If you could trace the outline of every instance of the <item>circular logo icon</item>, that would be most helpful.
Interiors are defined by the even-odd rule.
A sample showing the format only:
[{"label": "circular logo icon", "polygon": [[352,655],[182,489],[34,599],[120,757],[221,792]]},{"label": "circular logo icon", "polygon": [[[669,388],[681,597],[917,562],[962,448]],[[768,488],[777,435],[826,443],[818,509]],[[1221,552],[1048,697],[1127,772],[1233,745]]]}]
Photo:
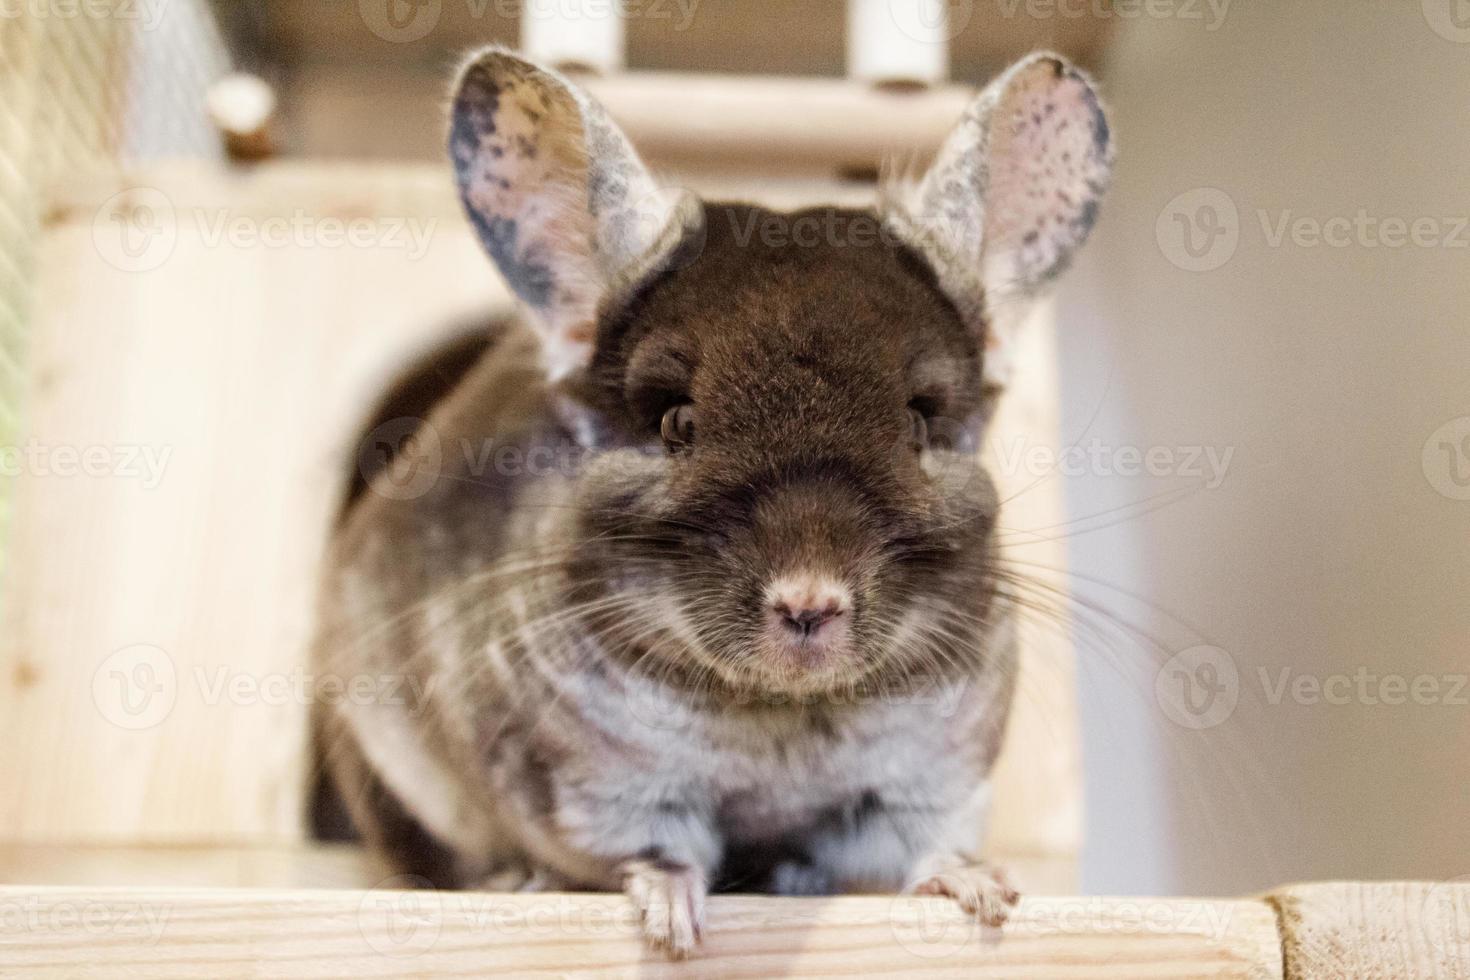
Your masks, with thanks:
[{"label": "circular logo icon", "polygon": [[893,24],[900,33],[916,41],[938,44],[945,44],[963,32],[973,16],[975,4],[973,0],[888,0],[888,11]]},{"label": "circular logo icon", "polygon": [[421,40],[429,35],[438,24],[443,10],[442,0],[358,0],[359,12],[365,24],[374,35],[391,43],[410,43]]},{"label": "circular logo icon", "polygon": [[1166,717],[1181,727],[1196,730],[1212,728],[1226,721],[1234,712],[1239,696],[1239,677],[1235,662],[1229,653],[1218,647],[1203,645],[1183,650],[1166,661],[1156,676],[1155,687],[1156,700]]},{"label": "circular logo icon", "polygon": [[1238,245],[1240,232],[1238,211],[1232,199],[1224,192],[1215,188],[1196,188],[1174,197],[1162,210],[1156,222],[1156,239],[1163,256],[1177,267],[1190,272],[1205,272],[1220,268],[1233,256]]},{"label": "circular logo icon", "polygon": [[386,422],[373,429],[358,447],[358,470],[374,492],[393,500],[416,499],[432,489],[440,477],[443,461],[442,442],[435,428],[423,420],[412,417],[401,417]]},{"label": "circular logo icon", "polygon": [[1434,883],[1425,896],[1420,919],[1426,937],[1431,945],[1457,962],[1470,962],[1470,874]]},{"label": "circular logo icon", "polygon": [[1470,416],[1463,416],[1447,422],[1436,430],[1424,444],[1421,457],[1423,471],[1430,485],[1440,494],[1450,499],[1465,501],[1470,499]]},{"label": "circular logo icon", "polygon": [[[920,456],[921,468],[943,500],[950,501],[961,500],[969,493],[973,483],[984,472],[982,459],[975,434],[961,422],[937,416],[925,420],[925,444]],[[903,453],[913,453],[912,437],[906,434],[899,449]]]},{"label": "circular logo icon", "polygon": [[927,959],[939,959],[953,956],[978,938],[980,927],[978,920],[963,911],[958,904],[948,898],[904,896],[895,897],[890,906],[890,925],[893,938],[908,952]]},{"label": "circular logo icon", "polygon": [[1442,38],[1457,43],[1470,43],[1470,0],[1421,0],[1422,11],[1426,21],[1432,30]]},{"label": "circular logo icon", "polygon": [[663,684],[651,679],[632,677],[624,688],[625,702],[629,712],[636,721],[650,729],[663,732],[680,731],[688,728],[691,723],[690,713],[677,696]]},{"label": "circular logo icon", "polygon": [[138,187],[125,190],[108,199],[97,211],[93,224],[93,240],[98,253],[107,263],[124,272],[143,272],[155,270],[165,264],[173,253],[177,243],[178,231],[175,211],[171,201],[163,192],[151,187]]},{"label": "circular logo icon", "polygon": [[152,728],[165,720],[173,709],[178,693],[177,671],[171,657],[157,646],[139,644],[118,650],[102,661],[92,677],[92,694],[95,706],[107,720],[121,728],[137,731]]},{"label": "circular logo icon", "polygon": [[442,896],[426,878],[413,875],[397,875],[381,881],[363,895],[358,908],[358,929],[368,945],[379,954],[397,958],[409,958],[422,955],[435,945],[441,932],[444,908]]}]

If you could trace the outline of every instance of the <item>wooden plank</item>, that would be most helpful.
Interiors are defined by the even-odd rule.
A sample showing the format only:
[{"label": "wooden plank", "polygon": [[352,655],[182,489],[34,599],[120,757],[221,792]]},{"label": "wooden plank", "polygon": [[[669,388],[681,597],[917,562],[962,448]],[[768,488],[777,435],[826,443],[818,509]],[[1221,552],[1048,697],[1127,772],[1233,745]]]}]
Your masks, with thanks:
[{"label": "wooden plank", "polygon": [[0,973],[40,977],[86,975],[92,977],[370,977],[518,975],[679,977],[868,975],[991,978],[1280,978],[1280,949],[1273,911],[1262,902],[1177,899],[1027,898],[1002,932],[980,930],[951,903],[937,899],[854,897],[830,899],[713,898],[702,951],[687,964],[671,964],[642,948],[628,903],[615,895],[518,895],[377,890],[362,892],[55,889],[4,888],[0,890]]},{"label": "wooden plank", "polygon": [[1461,978],[1470,976],[1470,875],[1442,882],[1325,882],[1283,887],[1264,897],[1279,913],[1286,976],[1300,980],[1328,976],[1363,978]]},{"label": "wooden plank", "polygon": [[832,176],[840,168],[877,168],[886,158],[927,160],[956,123],[975,91],[967,85],[943,85],[916,91],[888,91],[854,80],[786,77],[735,77],[701,74],[630,73],[586,80],[587,87],[627,131],[637,147],[655,160],[675,164],[690,161],[740,170],[823,168]]},{"label": "wooden plank", "polygon": [[[637,72],[578,79],[602,101],[651,166],[680,176],[758,174],[833,177],[842,172],[875,171],[888,157],[903,162],[931,156],[975,92],[965,85],[942,85],[919,91],[887,91],[846,79]],[[448,83],[442,72],[397,71],[386,74],[361,65],[308,65],[296,73],[286,91],[289,123],[307,150],[315,155],[390,157],[428,161],[443,158],[445,122],[440,108]]]}]

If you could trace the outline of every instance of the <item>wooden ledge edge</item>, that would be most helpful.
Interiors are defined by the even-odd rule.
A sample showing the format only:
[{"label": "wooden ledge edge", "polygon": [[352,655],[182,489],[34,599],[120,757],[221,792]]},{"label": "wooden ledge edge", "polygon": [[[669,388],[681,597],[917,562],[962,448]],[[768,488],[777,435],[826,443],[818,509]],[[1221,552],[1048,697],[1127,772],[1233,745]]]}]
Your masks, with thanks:
[{"label": "wooden ledge edge", "polygon": [[[677,969],[643,948],[632,909],[621,896],[601,894],[507,894],[397,890],[269,890],[0,886],[0,974],[188,977],[235,976],[248,967],[284,976],[408,976],[440,971],[533,973],[590,970],[661,977]],[[1281,977],[1275,912],[1260,900],[1028,896],[1003,930],[985,930],[943,899],[876,896],[797,898],[716,895],[709,903],[704,944],[691,964],[707,975],[754,971],[767,976],[857,971],[904,976],[934,971],[986,978],[1039,970],[1052,977],[1096,977],[1098,963],[1108,963],[1110,975]]]}]

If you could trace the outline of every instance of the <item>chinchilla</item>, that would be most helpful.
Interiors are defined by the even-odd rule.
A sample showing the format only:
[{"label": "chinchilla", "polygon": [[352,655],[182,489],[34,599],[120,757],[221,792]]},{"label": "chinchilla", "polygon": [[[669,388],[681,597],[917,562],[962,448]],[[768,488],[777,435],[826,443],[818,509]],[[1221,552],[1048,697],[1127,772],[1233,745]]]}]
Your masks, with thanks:
[{"label": "chinchilla", "polygon": [[984,428],[1013,371],[1015,336],[1033,301],[1089,235],[1112,169],[1111,132],[1090,79],[1055,54],[1030,55],[976,95],[926,173],[888,182],[871,209],[815,208],[786,214],[660,187],[600,105],[557,73],[494,47],[468,60],[453,91],[449,154],[468,218],[523,308],[348,510],[332,541],[322,604],[318,666],[339,676],[396,677],[413,697],[341,698],[317,710],[322,758],[358,832],[404,873],[439,887],[626,890],[650,942],[680,956],[697,944],[710,889],[806,894],[898,890],[951,896],[987,924],[1002,923],[1018,895],[1003,873],[977,857],[1017,665],[1009,594],[1000,587],[996,490],[976,458]]}]

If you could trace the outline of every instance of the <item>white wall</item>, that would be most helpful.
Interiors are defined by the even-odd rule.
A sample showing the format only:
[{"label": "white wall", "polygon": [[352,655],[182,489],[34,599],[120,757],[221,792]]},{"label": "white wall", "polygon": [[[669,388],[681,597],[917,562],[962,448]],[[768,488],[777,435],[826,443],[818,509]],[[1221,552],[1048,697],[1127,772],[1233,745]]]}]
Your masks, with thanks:
[{"label": "white wall", "polygon": [[[1124,24],[1105,77],[1121,149],[1116,186],[1097,236],[1064,291],[1060,316],[1066,433],[1112,446],[1206,446],[1235,453],[1217,489],[1189,476],[1122,478],[1099,470],[1064,480],[1075,519],[1177,487],[1195,489],[1140,517],[1122,511],[1073,525],[1073,569],[1137,594],[1195,629],[1107,589],[1079,581],[1082,596],[1127,615],[1161,640],[1161,652],[1123,633],[1083,640],[1082,698],[1090,816],[1084,882],[1090,891],[1238,893],[1297,878],[1444,877],[1470,873],[1470,690],[1456,688],[1470,666],[1470,500],[1458,500],[1448,457],[1435,441],[1426,467],[1421,451],[1441,424],[1470,414],[1470,172],[1470,39],[1451,41],[1450,0],[1395,3],[1236,3],[1218,26],[1203,3],[1204,20],[1147,17]],[[1155,689],[1155,670],[1169,655],[1203,641],[1223,648],[1238,671],[1238,705],[1224,722],[1195,732],[1168,720]],[[1268,240],[1281,216],[1355,220],[1362,209],[1370,218],[1428,219],[1444,245],[1389,244],[1351,230],[1347,247]],[[1185,271],[1173,211],[1196,217],[1209,196],[1170,202],[1196,187],[1222,190],[1237,210],[1235,252],[1213,271]],[[1283,669],[1319,679],[1349,674],[1348,704],[1270,702]],[[1365,699],[1351,676],[1361,668],[1372,675],[1433,676],[1438,704],[1367,703],[1395,689],[1368,679]],[[1167,675],[1163,698],[1177,698],[1177,678]],[[1202,261],[1227,254],[1226,235]]]}]

